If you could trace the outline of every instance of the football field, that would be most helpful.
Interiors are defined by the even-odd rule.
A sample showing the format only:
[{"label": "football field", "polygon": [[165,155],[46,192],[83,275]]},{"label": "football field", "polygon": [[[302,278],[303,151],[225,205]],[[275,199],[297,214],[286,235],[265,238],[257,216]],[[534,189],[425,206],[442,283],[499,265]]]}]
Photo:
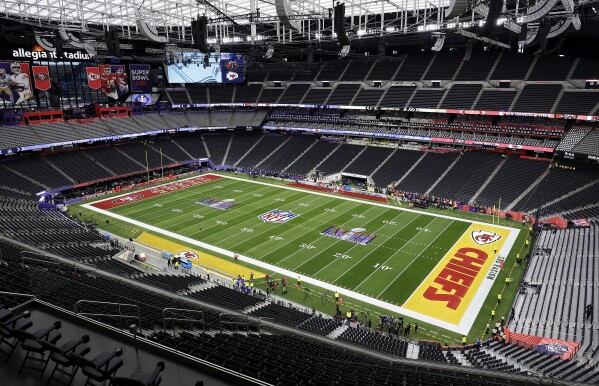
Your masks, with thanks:
[{"label": "football field", "polygon": [[494,282],[502,259],[508,255],[518,235],[518,229],[415,211],[384,204],[249,180],[226,175],[206,174],[152,188],[97,201],[84,207],[166,236],[229,256],[239,254],[239,259],[261,267],[265,271],[285,275],[292,284],[301,275],[302,281],[361,300],[393,312],[397,312],[458,333],[468,333]]}]

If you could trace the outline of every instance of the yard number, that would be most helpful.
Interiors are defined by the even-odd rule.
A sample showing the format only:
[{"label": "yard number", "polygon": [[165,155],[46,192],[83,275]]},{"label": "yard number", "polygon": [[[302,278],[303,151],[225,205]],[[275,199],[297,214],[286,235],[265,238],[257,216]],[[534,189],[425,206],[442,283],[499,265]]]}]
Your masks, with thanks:
[{"label": "yard number", "polygon": [[195,218],[199,219],[204,218],[204,215],[200,214],[195,214],[194,213],[193,218]]},{"label": "yard number", "polygon": [[331,208],[325,208],[324,211],[327,212],[336,212],[336,210]]},{"label": "yard number", "polygon": [[391,270],[392,268],[386,265],[381,265],[378,263],[377,262],[374,266],[374,268],[380,268],[382,270]]},{"label": "yard number", "polygon": [[263,197],[263,195],[258,193],[253,194],[254,197]]},{"label": "yard number", "polygon": [[271,235],[269,238],[272,240],[279,241],[283,240],[283,237],[279,236]]},{"label": "yard number", "polygon": [[182,212],[182,209],[173,209],[172,212],[174,212],[178,213]]},{"label": "yard number", "polygon": [[338,252],[334,254],[334,257],[344,259],[352,259],[352,257],[346,254],[345,254]]},{"label": "yard number", "polygon": [[417,227],[416,229],[419,231],[428,232],[432,232],[427,228]]},{"label": "yard number", "polygon": [[301,245],[300,243],[300,248],[309,249],[309,250],[313,249],[317,248],[316,247],[310,244],[302,243]]},{"label": "yard number", "polygon": [[382,222],[387,225],[396,225],[396,222],[395,221],[385,220]]},{"label": "yard number", "polygon": [[352,214],[352,217],[357,218],[364,219],[365,217],[363,215],[359,214]]},{"label": "yard number", "polygon": [[218,220],[215,222],[219,225],[227,225],[227,222],[226,221]]},{"label": "yard number", "polygon": [[245,227],[240,230],[247,233],[249,233],[253,232],[253,229],[251,228],[245,228]]}]

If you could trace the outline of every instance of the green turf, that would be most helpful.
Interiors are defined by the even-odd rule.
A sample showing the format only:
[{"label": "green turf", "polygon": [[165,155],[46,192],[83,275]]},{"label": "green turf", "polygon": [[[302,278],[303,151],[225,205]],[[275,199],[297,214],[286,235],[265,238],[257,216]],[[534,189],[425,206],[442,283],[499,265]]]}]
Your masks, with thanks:
[{"label": "green turf", "polygon": [[[372,205],[366,202],[352,202],[328,196],[320,196],[309,193],[277,188],[276,184],[269,186],[257,185],[249,181],[223,179],[112,209],[115,213],[282,267],[338,286],[343,294],[344,287],[390,303],[401,305],[423,280],[431,270],[469,226],[469,222],[437,217],[429,214],[396,210]],[[365,228],[368,233],[374,233],[377,237],[366,246],[322,236],[320,232],[333,225],[349,229],[356,227]],[[104,216],[95,214],[103,229],[125,236],[136,235],[142,231],[127,223],[113,219],[104,225]],[[258,216],[272,209],[290,210],[301,215],[283,224],[264,223]],[[239,205],[224,211],[199,205],[194,202],[207,198],[234,199]],[[320,299],[303,299],[303,295],[290,292],[286,297],[331,314],[335,305],[323,304]],[[502,288],[505,276],[499,276],[483,309],[485,313],[492,308],[495,291]],[[423,331],[456,340],[455,334],[422,323]],[[366,303],[350,299],[353,308],[371,310],[374,314],[386,312]],[[472,329],[471,336],[477,336],[488,319],[481,313]],[[485,221],[491,217],[459,212],[445,212],[464,216],[468,220]],[[502,308],[507,305],[515,283],[505,296]],[[508,258],[505,266],[510,266],[514,251]],[[83,217],[89,219],[90,211],[83,210]],[[516,245],[521,245],[524,239],[520,237]]]}]

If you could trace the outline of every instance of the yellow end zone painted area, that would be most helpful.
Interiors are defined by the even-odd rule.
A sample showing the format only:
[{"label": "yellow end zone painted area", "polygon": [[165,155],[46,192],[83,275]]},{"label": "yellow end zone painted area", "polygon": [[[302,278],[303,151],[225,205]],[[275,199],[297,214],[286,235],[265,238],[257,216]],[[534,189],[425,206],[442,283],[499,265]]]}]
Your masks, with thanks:
[{"label": "yellow end zone painted area", "polygon": [[193,261],[194,265],[211,268],[216,271],[236,277],[239,275],[244,275],[247,279],[250,275],[250,271],[254,273],[254,277],[258,278],[265,277],[264,273],[257,271],[253,271],[246,267],[232,261],[228,261],[222,258],[211,255],[189,247],[152,234],[147,232],[144,232],[135,240],[141,243],[149,245],[157,249],[175,254],[185,251],[191,250],[200,256],[199,261]]},{"label": "yellow end zone painted area", "polygon": [[483,284],[488,292],[497,275],[496,269],[490,270],[493,265],[500,265],[498,254],[510,234],[510,230],[493,226],[488,224],[474,223],[466,231],[410,297],[402,307],[429,317],[447,322],[457,326],[462,320],[477,293]]}]

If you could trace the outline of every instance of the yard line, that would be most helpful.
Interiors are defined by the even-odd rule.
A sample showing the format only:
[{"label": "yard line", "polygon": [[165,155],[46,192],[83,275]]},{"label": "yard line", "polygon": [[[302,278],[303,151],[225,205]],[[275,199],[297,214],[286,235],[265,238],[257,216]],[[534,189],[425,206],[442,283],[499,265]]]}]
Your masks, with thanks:
[{"label": "yard line", "polygon": [[[386,260],[382,263],[381,262],[381,266],[385,265],[388,261],[400,251],[406,247],[406,245],[409,245],[412,240],[416,237],[421,235],[424,230],[423,228],[422,230],[415,234],[403,245],[394,253]],[[368,276],[354,287],[354,291],[358,288],[376,272],[379,270],[377,269],[373,270]],[[437,218],[438,217],[434,217],[432,221],[426,224],[426,226],[428,226],[434,222]]]},{"label": "yard line", "polygon": [[[325,266],[318,271],[313,274],[311,275],[315,277],[322,271],[334,262],[338,260],[340,258],[336,258],[332,260]],[[374,249],[352,266],[352,268],[356,266],[361,261],[372,253],[378,249],[378,247],[375,247]],[[402,215],[406,213],[407,212],[401,212],[401,213],[397,215],[391,220],[389,221],[394,221],[401,217]],[[382,226],[373,232],[374,233],[378,233],[378,230],[382,229],[386,226],[390,226],[391,225],[387,223]],[[344,253],[346,254],[354,248],[358,246],[360,244],[355,244],[349,249],[345,252]],[[388,212],[383,212],[384,215]],[[294,269],[294,270],[298,268],[299,266],[295,268]],[[377,218],[379,217],[381,216],[377,216]],[[411,223],[413,220],[409,222]],[[402,226],[402,228],[400,230],[404,228]]]},{"label": "yard line", "polygon": [[[387,287],[380,293],[377,296],[377,298],[381,296],[392,284],[398,280],[401,276],[428,248],[428,245],[426,248],[422,250],[422,252],[417,255],[396,277],[395,279],[391,281]],[[451,221],[429,244],[429,246],[435,242],[454,222],[455,221]],[[391,259],[395,254],[388,259],[385,263]]]},{"label": "yard line", "polygon": [[[335,280],[333,282],[337,281],[340,278],[344,276],[348,272],[359,264],[365,259],[377,250],[379,248],[374,248],[372,251],[363,257],[351,267],[349,268],[345,271]],[[422,214],[420,212],[416,217],[409,222],[407,223],[398,230],[395,234],[396,235],[406,227],[418,219]]]},{"label": "yard line", "polygon": [[[256,234],[252,234],[252,237],[232,246],[231,249],[233,249],[242,244],[246,243],[259,236],[267,232],[272,231],[272,230],[273,229],[269,228],[264,231]],[[291,225],[293,226],[282,233],[281,232],[278,236],[282,235],[288,232],[289,231],[297,229],[302,227],[302,225]],[[309,211],[315,210],[324,206],[331,204],[331,201],[327,201],[322,204],[310,209]],[[259,247],[262,245],[257,245],[244,253],[248,253],[254,249]],[[308,221],[314,221],[314,218],[313,218]],[[312,203],[316,202],[318,201],[312,201]],[[316,199],[319,200],[323,198],[321,198]],[[306,197],[301,197],[304,198]],[[261,225],[263,224],[258,224]]]},{"label": "yard line", "polygon": [[[248,222],[256,223],[256,217],[252,216],[252,217],[240,223],[235,225],[235,227],[241,226]],[[234,234],[223,239],[219,239],[216,243],[221,243],[231,238],[240,236],[238,234]],[[305,199],[305,196],[302,196],[296,199],[285,203],[286,205]],[[210,235],[206,238],[210,238],[216,235],[225,231],[229,231],[232,229],[226,229],[221,231],[220,231]],[[258,234],[253,234],[252,238],[260,235],[264,233],[273,230],[270,228]],[[243,243],[247,243],[251,239],[247,239],[231,247],[231,249],[238,245]],[[270,203],[259,208],[265,208],[270,205],[275,205]],[[242,215],[248,216],[251,213],[247,212]],[[264,222],[256,224],[256,226],[265,224]],[[232,218],[231,220],[235,218],[243,216],[241,215]],[[271,202],[273,196],[270,196]],[[296,210],[295,206],[293,209]]]},{"label": "yard line", "polygon": [[[290,254],[286,257],[281,260],[278,261],[274,264],[278,264],[287,259],[304,250],[303,248],[299,248],[297,251]],[[312,231],[308,231],[308,232],[303,233],[299,236],[293,239],[292,241],[294,241],[305,236]],[[365,213],[373,209],[375,207],[372,207],[361,213]],[[335,219],[341,216],[346,214],[347,213],[343,213],[333,219]],[[337,243],[342,240],[338,240],[333,243],[333,245],[337,244]],[[330,248],[332,246],[328,246],[325,250]],[[379,214],[376,218],[380,217],[380,215]],[[277,252],[276,251],[276,250],[272,252],[271,253]],[[326,212],[322,214],[320,215],[322,215],[326,213]],[[384,211],[381,215],[385,213]],[[320,236],[323,237],[325,236]]]}]

